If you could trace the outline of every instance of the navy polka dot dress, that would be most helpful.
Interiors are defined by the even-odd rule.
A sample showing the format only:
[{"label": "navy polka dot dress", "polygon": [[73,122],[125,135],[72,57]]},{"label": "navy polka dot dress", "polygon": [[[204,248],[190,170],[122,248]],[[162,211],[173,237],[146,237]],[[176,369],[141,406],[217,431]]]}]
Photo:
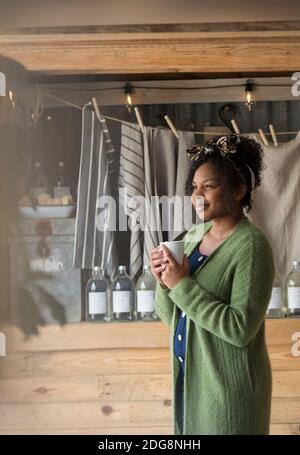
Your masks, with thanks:
[{"label": "navy polka dot dress", "polygon": [[[178,360],[180,368],[176,384],[176,389],[177,417],[177,422],[180,429],[181,433],[183,432],[183,391],[184,377],[185,361],[186,339],[186,316],[184,312],[181,313],[175,333],[174,338],[174,351],[175,355]],[[189,263],[189,273],[191,274],[206,260],[207,256],[200,253],[199,250],[199,243],[195,248],[191,254],[188,259]]]}]

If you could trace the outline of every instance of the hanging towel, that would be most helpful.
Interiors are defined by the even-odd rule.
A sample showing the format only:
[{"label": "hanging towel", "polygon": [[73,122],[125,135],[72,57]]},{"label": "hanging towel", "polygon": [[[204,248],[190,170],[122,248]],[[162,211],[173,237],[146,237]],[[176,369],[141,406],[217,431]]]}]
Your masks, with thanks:
[{"label": "hanging towel", "polygon": [[[176,189],[177,161],[177,148],[178,140],[169,128],[158,127],[152,129],[151,151],[153,163],[153,173],[155,176],[156,181],[157,193],[161,198],[171,198],[175,195]],[[171,240],[174,222],[174,210],[172,205],[168,211],[163,202],[160,207],[161,220],[162,224],[162,232],[165,240]]]},{"label": "hanging towel", "polygon": [[285,143],[281,143],[277,146],[272,145],[264,146],[258,135],[247,135],[254,138],[262,146],[264,153],[264,162],[266,167],[263,172],[262,184],[253,192],[253,207],[248,216],[252,223],[259,227],[267,236],[273,249],[274,256],[277,269],[283,280],[291,268],[291,260],[300,260],[300,177],[299,173],[300,165],[300,132],[298,132],[296,138]]},{"label": "hanging towel", "polygon": [[179,197],[175,199],[174,212],[174,219],[173,230],[170,231],[169,240],[173,240],[183,232],[189,230],[193,225],[191,216],[193,208],[192,209],[191,197],[185,197],[185,185],[189,170],[191,166],[191,162],[186,154],[186,149],[195,144],[195,133],[178,131],[179,135],[178,142],[178,155],[177,162],[176,185],[175,195]]},{"label": "hanging towel", "polygon": [[[130,242],[130,267],[132,279],[141,272],[142,264],[150,264],[150,250],[164,240],[173,240],[180,234],[191,227],[192,223],[184,227],[183,220],[184,214],[192,210],[190,198],[184,199],[184,190],[186,178],[190,167],[190,162],[186,156],[186,149],[195,143],[195,137],[193,133],[187,132],[179,132],[179,140],[174,136],[173,132],[168,129],[160,127],[156,128],[144,127],[144,133],[141,133],[139,126],[133,123],[123,122],[121,132],[121,143],[119,181],[120,189],[126,190],[129,198],[125,199],[120,192],[120,203],[124,209],[126,215],[131,216],[134,220],[137,215],[144,230],[132,230]],[[167,207],[150,197],[152,196],[172,198],[176,195],[181,199],[174,199],[175,203]],[[150,214],[145,212],[145,206],[139,205],[137,210],[133,210],[137,196],[144,197],[145,203],[150,210]],[[163,238],[163,228],[167,236]]]},{"label": "hanging towel", "polygon": [[[151,154],[153,161],[153,172],[155,176],[155,183],[157,187],[157,193],[159,197],[166,196],[173,199],[175,203],[170,205],[170,209],[168,213],[164,213],[164,220],[161,213],[162,228],[166,233],[165,240],[173,240],[181,233],[191,228],[192,223],[188,224],[185,228],[182,226],[184,214],[188,214],[192,207],[190,198],[184,199],[184,193],[185,183],[191,163],[186,154],[186,149],[195,143],[195,133],[178,131],[179,135],[178,140],[170,129],[159,127],[151,129],[152,133],[152,138],[151,142],[152,146]],[[178,199],[173,197],[178,195]]]},{"label": "hanging towel", "polygon": [[154,129],[149,127],[144,128],[143,140],[144,150],[145,187],[145,202],[148,209],[145,213],[144,249],[144,264],[149,265],[150,263],[151,250],[159,245],[159,243],[163,241],[159,202],[159,196],[157,188],[157,177],[154,168],[153,152],[156,148],[156,144],[153,137]]},{"label": "hanging towel", "polygon": [[130,273],[133,280],[141,273],[143,264],[150,265],[150,255],[151,249],[157,246],[162,239],[160,228],[160,219],[158,211],[158,205],[155,204],[155,200],[151,200],[151,196],[157,196],[157,191],[155,181],[155,176],[153,170],[153,161],[151,157],[152,141],[152,128],[145,127],[143,134],[138,125],[133,123],[123,122],[121,130],[121,142],[120,159],[119,182],[120,196],[119,201],[125,213],[129,218],[131,231],[130,244]]},{"label": "hanging towel", "polygon": [[[120,158],[119,179],[118,183],[119,189],[119,203],[123,209],[125,214],[129,217],[129,222],[137,222],[143,218],[143,207],[134,205],[138,202],[137,196],[143,199],[145,195],[144,180],[145,175],[144,168],[143,148],[142,135],[139,126],[133,123],[122,122],[121,131],[121,141]],[[143,248],[143,232],[135,227],[131,230],[130,243],[130,274],[133,279],[141,273],[143,260],[142,254]],[[128,226],[132,228],[131,224]]]},{"label": "hanging towel", "polygon": [[[110,170],[111,158],[114,150],[104,117],[99,121],[92,107],[89,102],[83,107],[82,118],[82,133],[80,166],[78,186],[77,207],[73,265],[78,268],[85,269],[91,269],[96,265],[106,270],[107,274],[111,277],[116,266],[115,228],[114,217],[114,202],[112,198],[110,180]],[[101,197],[106,197],[104,201]]]}]

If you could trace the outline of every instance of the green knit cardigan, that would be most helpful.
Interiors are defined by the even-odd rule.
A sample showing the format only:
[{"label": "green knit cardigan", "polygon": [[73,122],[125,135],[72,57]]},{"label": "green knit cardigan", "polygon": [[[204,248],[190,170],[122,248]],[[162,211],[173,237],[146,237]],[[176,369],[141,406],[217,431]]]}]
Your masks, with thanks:
[{"label": "green knit cardigan", "polygon": [[[162,321],[170,327],[170,354],[172,377],[173,410],[172,415],[173,431],[176,436],[180,434],[176,419],[175,385],[180,366],[174,352],[174,336],[181,311],[186,312],[186,352],[184,382],[184,418],[183,435],[263,435],[269,433],[272,381],[271,368],[265,341],[265,315],[271,295],[275,272],[274,260],[271,247],[265,235],[244,216],[238,223],[233,233],[219,245],[200,267],[191,275],[180,280],[173,289],[163,289],[157,282],[155,294],[155,310]],[[211,221],[193,226],[185,235],[185,253],[189,256],[202,237],[212,226]]]}]

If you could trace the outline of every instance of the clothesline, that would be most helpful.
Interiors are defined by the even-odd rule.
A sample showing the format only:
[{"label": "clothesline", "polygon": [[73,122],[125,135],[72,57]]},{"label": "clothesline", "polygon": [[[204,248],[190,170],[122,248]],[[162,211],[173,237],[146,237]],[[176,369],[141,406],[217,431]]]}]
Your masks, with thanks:
[{"label": "clothesline", "polygon": [[[43,94],[48,97],[58,101],[62,103],[78,109],[83,110],[83,107],[81,106],[65,100],[63,99],[47,93]],[[198,135],[220,135],[220,132],[206,131],[186,131],[182,130],[180,131],[187,132],[191,132]],[[109,116],[105,115],[102,116],[106,118],[107,119],[120,123],[126,122],[124,120]],[[298,131],[294,132],[276,132],[277,135],[289,135],[298,134]],[[255,132],[253,133],[244,133],[247,134],[258,134]],[[264,133],[267,135],[271,135],[271,133]],[[153,129],[156,127],[148,127]]]}]

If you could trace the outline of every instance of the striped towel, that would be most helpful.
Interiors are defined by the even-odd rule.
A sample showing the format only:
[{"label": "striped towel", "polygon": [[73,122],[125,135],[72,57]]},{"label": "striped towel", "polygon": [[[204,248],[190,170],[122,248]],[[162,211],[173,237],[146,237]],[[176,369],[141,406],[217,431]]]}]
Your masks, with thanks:
[{"label": "striped towel", "polygon": [[151,145],[151,129],[146,127],[143,134],[136,123],[123,122],[121,132],[120,168],[119,175],[120,203],[129,219],[131,229],[130,248],[130,273],[133,280],[142,272],[142,264],[150,264],[150,255],[151,249],[157,246],[162,239],[162,235],[159,226],[159,212],[155,206],[151,205],[151,196],[157,195],[155,184],[153,186],[153,175],[151,167],[151,160],[149,143]]},{"label": "striped towel", "polygon": [[[163,241],[161,221],[158,199],[157,183],[155,174],[153,171],[153,148],[155,145],[153,141],[153,128],[148,127],[144,128],[143,138],[144,152],[145,185],[145,197],[146,205],[148,202],[148,208],[145,212],[144,251],[144,265],[150,265],[150,254],[152,249],[158,246],[159,242]],[[155,195],[157,199],[150,197]]]},{"label": "striped towel", "polygon": [[[110,165],[113,161],[109,159],[114,150],[104,117],[99,121],[92,106],[88,103],[83,107],[82,118],[82,128],[81,155],[78,188],[78,194],[74,249],[73,266],[82,269],[90,269],[97,265],[106,270],[107,274],[111,276],[116,266],[116,256],[114,224],[114,203],[112,199],[110,180]],[[99,198],[106,196],[106,202]],[[106,227],[111,223],[111,229]]]}]

